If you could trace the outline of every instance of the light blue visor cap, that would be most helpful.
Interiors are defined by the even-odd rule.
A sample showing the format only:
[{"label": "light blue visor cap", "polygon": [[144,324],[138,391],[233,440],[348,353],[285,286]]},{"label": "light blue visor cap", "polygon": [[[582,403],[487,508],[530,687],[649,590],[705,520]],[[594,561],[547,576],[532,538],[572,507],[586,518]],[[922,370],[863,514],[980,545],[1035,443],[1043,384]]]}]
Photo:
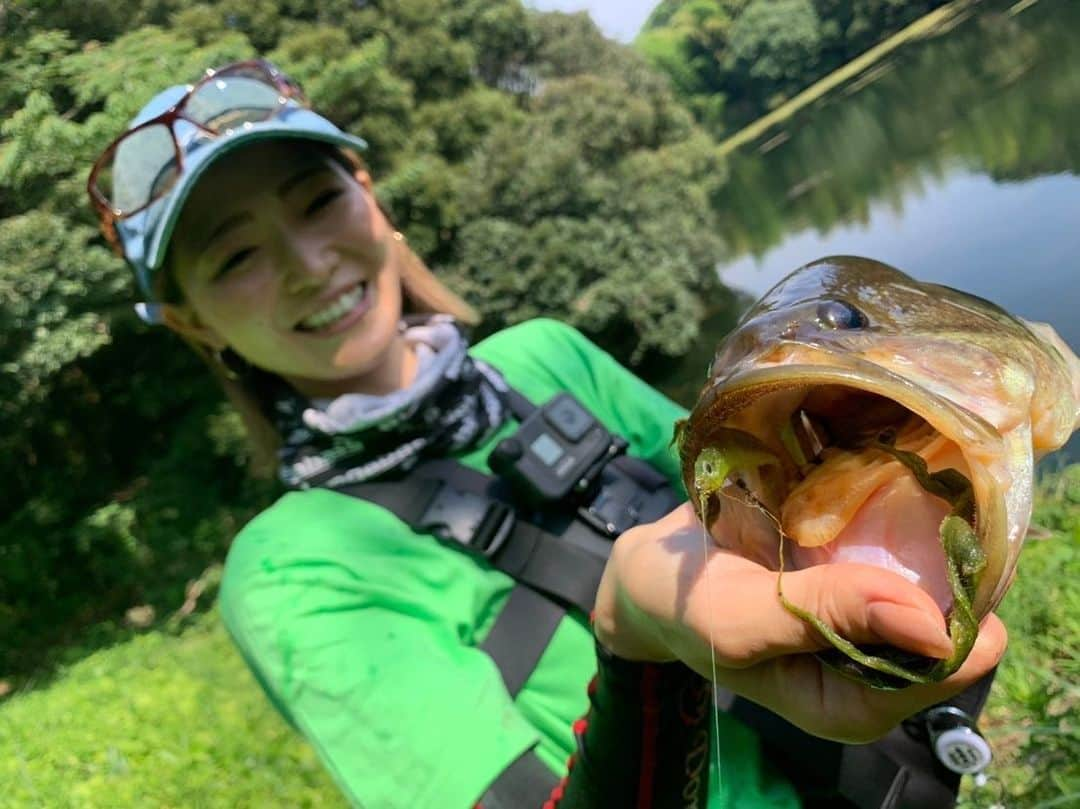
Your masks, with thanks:
[{"label": "light blue visor cap", "polygon": [[[368,145],[363,139],[346,133],[322,116],[290,100],[273,117],[260,121],[242,123],[217,135],[209,134],[181,118],[171,125],[183,156],[183,171],[166,194],[138,213],[117,222],[116,227],[126,258],[134,270],[138,284],[149,303],[136,307],[143,318],[153,322],[157,303],[152,286],[153,276],[161,266],[174,228],[185,202],[201,176],[219,158],[250,143],[275,139],[301,139],[315,141],[364,152]],[[114,159],[113,178],[114,197],[137,198],[141,186],[152,185],[155,177],[161,177],[171,169],[174,158],[171,147],[151,149],[131,138],[121,144]],[[175,85],[158,94],[139,113],[128,127],[133,128],[164,113],[180,101],[190,88]],[[165,132],[152,128],[161,137]]]}]

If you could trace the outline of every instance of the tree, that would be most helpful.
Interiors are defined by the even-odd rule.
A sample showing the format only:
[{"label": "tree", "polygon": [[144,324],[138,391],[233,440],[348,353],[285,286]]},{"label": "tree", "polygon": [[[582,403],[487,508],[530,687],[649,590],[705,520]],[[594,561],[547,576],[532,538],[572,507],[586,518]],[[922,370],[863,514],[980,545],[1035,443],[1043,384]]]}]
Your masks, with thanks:
[{"label": "tree", "polygon": [[663,0],[648,18],[635,46],[658,68],[668,74],[678,94],[694,112],[698,121],[715,134],[722,135],[756,118],[946,0],[911,2],[904,0]]},{"label": "tree", "polygon": [[768,106],[772,96],[789,97],[805,86],[807,75],[814,75],[819,60],[822,40],[820,21],[810,0],[752,0],[742,11],[731,27],[728,49],[722,62],[725,71],[731,78],[732,95],[757,107],[764,100]]}]

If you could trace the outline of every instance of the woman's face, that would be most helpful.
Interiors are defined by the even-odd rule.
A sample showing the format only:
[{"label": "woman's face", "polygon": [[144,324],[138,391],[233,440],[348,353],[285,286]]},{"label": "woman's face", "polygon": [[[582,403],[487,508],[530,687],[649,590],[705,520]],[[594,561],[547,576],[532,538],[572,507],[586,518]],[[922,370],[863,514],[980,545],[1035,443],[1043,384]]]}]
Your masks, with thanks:
[{"label": "woman's face", "polygon": [[372,391],[400,386],[386,377],[400,374],[403,344],[398,332],[402,301],[398,264],[402,251],[392,228],[376,207],[367,175],[354,176],[325,153],[302,144],[274,141],[248,146],[211,167],[190,195],[171,241],[171,263],[186,304],[173,310],[173,327],[216,349],[228,347],[258,367],[280,375],[304,394],[329,396],[352,391]]}]

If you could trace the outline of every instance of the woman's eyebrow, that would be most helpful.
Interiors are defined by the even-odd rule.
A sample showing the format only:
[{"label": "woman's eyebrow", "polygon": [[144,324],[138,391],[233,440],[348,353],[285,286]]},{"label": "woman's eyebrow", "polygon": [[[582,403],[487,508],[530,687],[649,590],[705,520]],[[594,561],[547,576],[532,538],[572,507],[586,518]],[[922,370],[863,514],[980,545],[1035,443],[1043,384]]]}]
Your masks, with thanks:
[{"label": "woman's eyebrow", "polygon": [[241,212],[232,215],[221,221],[206,239],[200,252],[200,257],[210,248],[215,241],[223,236],[229,231],[251,218],[250,214]]},{"label": "woman's eyebrow", "polygon": [[[205,240],[200,251],[200,257],[210,248],[215,241],[223,236],[229,231],[252,217],[249,213],[241,212],[227,217],[218,224]],[[278,188],[276,192],[279,197],[284,197],[302,181],[315,174],[330,170],[328,166],[317,164],[309,164],[287,178]]]},{"label": "woman's eyebrow", "polygon": [[302,181],[315,174],[330,170],[328,166],[321,164],[311,164],[299,170],[284,181],[277,189],[277,196],[283,198],[295,187]]}]

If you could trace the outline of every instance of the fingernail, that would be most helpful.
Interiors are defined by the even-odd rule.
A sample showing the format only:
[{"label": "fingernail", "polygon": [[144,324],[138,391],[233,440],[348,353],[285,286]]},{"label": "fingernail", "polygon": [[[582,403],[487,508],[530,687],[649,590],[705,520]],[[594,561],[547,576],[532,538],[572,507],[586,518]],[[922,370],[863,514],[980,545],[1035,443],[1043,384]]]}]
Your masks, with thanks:
[{"label": "fingernail", "polygon": [[939,658],[947,658],[952,654],[953,646],[948,634],[943,630],[936,619],[921,609],[887,602],[879,602],[868,605],[868,623],[871,630],[885,641],[913,652]]}]

